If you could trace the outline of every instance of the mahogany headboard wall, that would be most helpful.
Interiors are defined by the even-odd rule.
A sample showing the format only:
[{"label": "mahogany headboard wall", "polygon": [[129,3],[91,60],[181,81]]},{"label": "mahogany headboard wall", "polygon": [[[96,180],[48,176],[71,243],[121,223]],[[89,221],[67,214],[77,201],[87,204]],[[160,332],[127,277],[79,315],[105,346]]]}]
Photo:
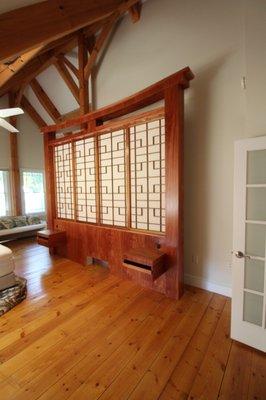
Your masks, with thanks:
[{"label": "mahogany headboard wall", "polygon": [[[170,297],[179,298],[183,292],[183,155],[184,89],[189,88],[189,81],[195,76],[187,66],[180,71],[137,93],[123,100],[85,115],[43,128],[44,140],[47,208],[47,221],[49,229],[58,229],[66,231],[67,240],[65,254],[69,259],[85,264],[88,256],[107,261],[111,271],[123,277],[128,277],[142,285],[161,292]],[[157,273],[155,280],[148,274],[134,267],[130,269],[126,268],[123,263],[124,254],[135,249],[137,253],[142,249],[150,252],[156,259],[156,250],[165,254],[164,261],[166,268],[161,275]],[[151,105],[164,99],[164,107],[142,112],[143,107]],[[68,129],[68,134],[58,135],[59,131]],[[79,132],[73,132],[78,126]]]}]

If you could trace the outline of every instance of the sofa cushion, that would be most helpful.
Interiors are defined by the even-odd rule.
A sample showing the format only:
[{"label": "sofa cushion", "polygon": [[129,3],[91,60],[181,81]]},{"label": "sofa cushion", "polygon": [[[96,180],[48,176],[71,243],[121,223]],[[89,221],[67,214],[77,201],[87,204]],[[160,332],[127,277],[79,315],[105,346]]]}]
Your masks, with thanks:
[{"label": "sofa cushion", "polygon": [[27,219],[28,224],[31,225],[41,224],[42,221],[41,220],[39,216],[28,216]]},{"label": "sofa cushion", "polygon": [[0,220],[1,224],[7,229],[11,229],[15,227],[16,225],[16,224],[13,218],[11,217],[2,217]]},{"label": "sofa cushion", "polygon": [[0,220],[0,230],[2,230],[6,229],[6,228]]},{"label": "sofa cushion", "polygon": [[27,226],[27,220],[26,216],[15,216],[17,217],[12,217],[13,221],[14,219],[15,225],[16,227],[25,226]]},{"label": "sofa cushion", "polygon": [[0,230],[0,239],[4,240],[4,238],[9,236],[12,235],[19,235],[19,233],[26,232],[41,230],[41,229],[46,228],[46,224],[47,223],[43,222],[42,223],[34,225],[29,225],[18,227],[17,227],[10,229]]}]

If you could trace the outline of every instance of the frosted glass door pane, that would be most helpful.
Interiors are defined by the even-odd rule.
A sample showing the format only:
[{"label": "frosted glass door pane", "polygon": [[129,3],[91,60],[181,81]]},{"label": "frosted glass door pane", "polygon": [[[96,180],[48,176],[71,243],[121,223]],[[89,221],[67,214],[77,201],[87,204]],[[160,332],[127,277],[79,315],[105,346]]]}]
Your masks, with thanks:
[{"label": "frosted glass door pane", "polygon": [[245,265],[245,288],[248,289],[260,292],[263,292],[264,288],[264,271],[265,265],[264,267],[265,262],[261,260],[246,260]]},{"label": "frosted glass door pane", "polygon": [[255,188],[247,188],[247,219],[249,220],[253,220],[266,221],[266,188],[262,187],[258,188],[259,187]]},{"label": "frosted glass door pane", "polygon": [[250,184],[266,184],[266,150],[258,150],[254,151],[248,151],[247,168],[247,183]]},{"label": "frosted glass door pane", "polygon": [[252,224],[246,224],[246,253],[249,255],[257,256],[261,257],[265,257],[265,251],[266,229],[266,225]]},{"label": "frosted glass door pane", "polygon": [[253,293],[245,292],[244,293],[244,321],[246,321],[257,325],[262,326],[263,308],[263,296],[258,295]]}]

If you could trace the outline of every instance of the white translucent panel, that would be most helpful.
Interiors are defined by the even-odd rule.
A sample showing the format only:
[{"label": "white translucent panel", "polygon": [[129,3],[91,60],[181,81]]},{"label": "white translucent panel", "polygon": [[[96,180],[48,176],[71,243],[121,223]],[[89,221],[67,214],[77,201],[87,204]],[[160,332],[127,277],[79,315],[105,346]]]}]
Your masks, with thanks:
[{"label": "white translucent panel", "polygon": [[248,289],[260,292],[264,292],[264,281],[265,265],[265,261],[259,260],[246,260],[245,263],[245,288]]},{"label": "white translucent panel", "polygon": [[247,223],[246,226],[246,253],[250,255],[262,257],[265,257],[265,251],[266,229],[266,225],[260,224],[255,224]]},{"label": "white translucent panel", "polygon": [[247,166],[247,183],[250,184],[266,184],[266,150],[258,150],[254,151],[248,151]]},{"label": "white translucent panel", "polygon": [[57,217],[59,218],[74,219],[74,213],[73,178],[72,157],[72,148],[70,143],[65,144],[57,146],[54,150],[55,168],[56,192],[56,199]]},{"label": "white translucent panel", "polygon": [[165,151],[164,144],[165,140],[164,125],[164,119],[159,119],[150,123],[138,125],[130,129],[130,150],[131,163],[130,167],[131,179],[131,226],[134,228],[164,232],[165,228],[163,218],[164,213],[165,193],[164,181],[165,177]]},{"label": "white translucent panel", "polygon": [[252,293],[246,292],[244,292],[244,298],[243,315],[243,320],[257,325],[262,326],[263,312],[263,296]]},{"label": "white translucent panel", "polygon": [[88,138],[84,140],[79,140],[74,143],[75,153],[75,169],[76,191],[76,214],[77,220],[82,221],[91,222],[96,223],[96,185],[95,162],[94,153],[95,155],[95,145],[94,138]]},{"label": "white translucent panel", "polygon": [[266,221],[266,188],[262,187],[257,187],[255,188],[247,188],[247,214],[246,219],[251,220]]},{"label": "white translucent panel", "polygon": [[123,130],[116,131],[104,134],[99,137],[100,169],[100,186],[101,202],[100,206],[101,218],[101,223],[109,225],[124,226],[126,225],[126,193],[125,154],[125,135]]}]

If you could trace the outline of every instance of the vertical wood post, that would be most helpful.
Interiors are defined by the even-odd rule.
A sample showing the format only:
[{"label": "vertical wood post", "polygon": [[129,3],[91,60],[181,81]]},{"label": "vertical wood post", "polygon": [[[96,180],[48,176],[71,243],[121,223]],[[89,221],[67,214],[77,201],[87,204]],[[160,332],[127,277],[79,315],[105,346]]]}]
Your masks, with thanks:
[{"label": "vertical wood post", "polygon": [[89,110],[89,102],[88,85],[88,81],[85,77],[84,72],[85,67],[87,63],[88,57],[86,44],[85,39],[85,37],[82,31],[80,31],[78,37],[78,51],[79,73],[79,95],[80,111],[80,115],[82,115],[86,114]]},{"label": "vertical wood post", "polygon": [[183,168],[184,160],[183,136],[184,122],[184,89],[179,85],[170,88],[165,91],[166,140],[166,151],[165,149],[166,168],[166,246],[168,250],[170,267],[168,272],[169,278],[167,281],[166,294],[172,297],[180,298],[183,294],[184,248],[183,218],[184,188]]},{"label": "vertical wood post", "polygon": [[[12,210],[12,215],[22,215],[21,195],[21,191],[20,174],[19,168],[18,145],[18,137],[16,133],[9,133],[10,154],[11,186]],[[15,107],[15,96],[13,92],[9,92],[9,107]],[[15,128],[17,124],[16,117],[10,117],[10,122]]]},{"label": "vertical wood post", "polygon": [[55,196],[56,198],[55,189],[56,181],[55,183],[54,162],[54,151],[52,146],[49,146],[49,141],[55,139],[55,132],[44,133],[44,162],[45,172],[46,194],[46,203],[47,225],[48,229],[54,229],[54,220],[56,217]]}]

